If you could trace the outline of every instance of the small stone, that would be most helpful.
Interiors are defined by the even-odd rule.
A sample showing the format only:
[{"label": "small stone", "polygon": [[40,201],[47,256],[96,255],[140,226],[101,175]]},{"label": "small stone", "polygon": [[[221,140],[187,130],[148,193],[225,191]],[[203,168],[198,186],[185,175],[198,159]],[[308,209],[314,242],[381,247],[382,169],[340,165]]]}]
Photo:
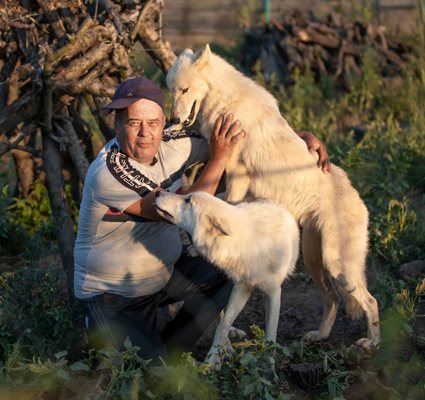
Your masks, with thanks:
[{"label": "small stone", "polygon": [[422,277],[420,276],[425,276],[425,262],[421,260],[414,260],[414,261],[407,263],[403,264],[399,267],[398,274],[397,274],[399,278],[406,281],[407,280],[416,280],[420,278]]}]

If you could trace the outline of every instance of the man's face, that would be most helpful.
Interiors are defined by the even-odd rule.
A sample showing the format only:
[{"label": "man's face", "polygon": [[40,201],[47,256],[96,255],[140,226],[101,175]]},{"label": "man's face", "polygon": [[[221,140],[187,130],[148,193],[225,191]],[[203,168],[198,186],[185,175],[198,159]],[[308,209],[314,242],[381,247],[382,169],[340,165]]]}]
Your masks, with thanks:
[{"label": "man's face", "polygon": [[157,153],[161,143],[163,130],[165,123],[165,117],[161,108],[158,104],[150,100],[145,99],[141,99],[129,106],[119,117],[116,122],[117,137],[122,151],[131,158],[143,164],[152,164]]}]

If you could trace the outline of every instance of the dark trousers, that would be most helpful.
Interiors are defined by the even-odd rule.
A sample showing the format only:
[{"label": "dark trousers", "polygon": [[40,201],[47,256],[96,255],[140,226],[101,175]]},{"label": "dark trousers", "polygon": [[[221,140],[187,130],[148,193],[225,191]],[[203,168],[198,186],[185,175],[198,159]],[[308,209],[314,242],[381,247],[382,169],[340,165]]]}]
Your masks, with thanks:
[{"label": "dark trousers", "polygon": [[[167,285],[160,291],[151,295],[129,298],[114,294],[107,293],[82,301],[88,320],[89,339],[95,347],[104,347],[110,345],[120,350],[124,349],[124,341],[128,336],[132,344],[140,348],[139,353],[143,359],[157,359],[171,352],[189,351],[209,325],[227,304],[233,285],[227,277],[215,267],[200,257],[190,257],[183,253],[175,265],[174,271]],[[159,332],[157,325],[158,307],[184,300],[183,305],[173,320],[168,322],[163,331]]]}]

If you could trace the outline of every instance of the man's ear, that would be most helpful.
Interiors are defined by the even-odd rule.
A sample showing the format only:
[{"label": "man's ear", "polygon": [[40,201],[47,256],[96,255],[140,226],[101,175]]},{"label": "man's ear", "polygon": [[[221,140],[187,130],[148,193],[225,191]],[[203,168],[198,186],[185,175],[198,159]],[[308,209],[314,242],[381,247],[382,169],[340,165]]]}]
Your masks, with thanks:
[{"label": "man's ear", "polygon": [[210,44],[206,44],[204,47],[196,52],[193,57],[193,64],[197,66],[199,68],[201,68],[207,64],[210,58],[211,52],[209,45]]},{"label": "man's ear", "polygon": [[232,235],[232,231],[229,223],[223,219],[221,219],[210,215],[206,216],[207,220],[209,223],[210,232],[217,234],[226,236],[230,236]]}]

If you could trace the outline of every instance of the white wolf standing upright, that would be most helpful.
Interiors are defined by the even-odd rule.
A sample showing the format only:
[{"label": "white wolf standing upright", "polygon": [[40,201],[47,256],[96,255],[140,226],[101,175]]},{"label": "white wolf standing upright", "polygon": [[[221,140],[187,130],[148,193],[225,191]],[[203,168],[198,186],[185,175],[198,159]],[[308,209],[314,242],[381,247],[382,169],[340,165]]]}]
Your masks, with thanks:
[{"label": "white wolf standing upright", "polygon": [[308,151],[305,143],[293,130],[281,115],[275,98],[262,87],[238,71],[223,59],[211,52],[208,45],[196,53],[188,49],[184,50],[167,73],[167,84],[173,95],[172,119],[173,125],[170,129],[179,129],[192,125],[197,119],[204,135],[212,131],[217,116],[226,113],[232,113],[246,133],[246,138],[238,143],[226,169],[226,200],[236,204],[243,200],[265,198],[282,204],[292,213],[303,228],[302,241],[303,260],[313,280],[319,288],[323,301],[323,318],[318,330],[307,333],[306,338],[310,340],[318,340],[328,337],[333,326],[340,299],[338,290],[345,299],[347,312],[353,317],[359,317],[362,309],[366,314],[368,326],[368,336],[357,341],[358,345],[369,348],[380,342],[379,319],[377,302],[367,289],[365,270],[368,242],[368,212],[358,193],[352,186],[345,172],[335,165],[330,174],[323,174],[317,166],[315,157]]}]

